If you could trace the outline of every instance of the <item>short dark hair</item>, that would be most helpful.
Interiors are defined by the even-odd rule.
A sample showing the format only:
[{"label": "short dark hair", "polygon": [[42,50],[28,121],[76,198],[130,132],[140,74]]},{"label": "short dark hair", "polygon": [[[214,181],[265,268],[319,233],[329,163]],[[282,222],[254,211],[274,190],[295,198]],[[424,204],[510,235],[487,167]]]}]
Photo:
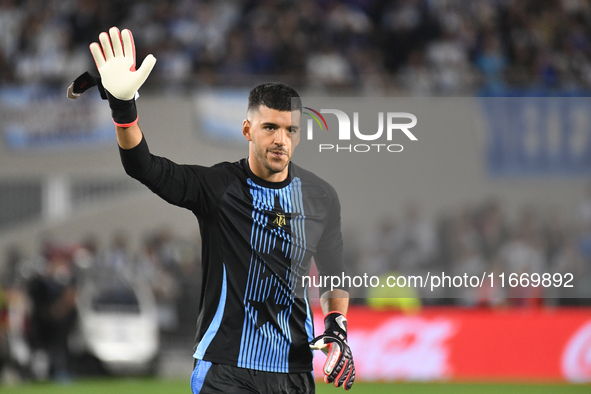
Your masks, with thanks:
[{"label": "short dark hair", "polygon": [[[257,86],[250,91],[248,102],[248,113],[252,110],[258,110],[260,105],[263,105],[271,109],[282,111],[288,111],[297,110],[302,111],[300,96],[292,87],[282,83],[266,83]],[[292,98],[296,98],[295,99],[292,104]]]}]

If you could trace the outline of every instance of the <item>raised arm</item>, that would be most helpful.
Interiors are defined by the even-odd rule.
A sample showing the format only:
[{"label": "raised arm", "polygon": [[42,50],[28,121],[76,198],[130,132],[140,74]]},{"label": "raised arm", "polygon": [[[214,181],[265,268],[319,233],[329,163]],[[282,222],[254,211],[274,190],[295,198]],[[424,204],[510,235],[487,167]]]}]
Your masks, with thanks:
[{"label": "raised arm", "polygon": [[142,139],[143,135],[137,123],[127,127],[116,126],[117,141],[119,146],[120,147],[125,150],[131,149],[139,145]]},{"label": "raised arm", "polygon": [[100,82],[110,106],[115,128],[123,166],[127,174],[141,182],[169,203],[187,208],[195,212],[203,212],[207,204],[200,181],[206,171],[201,171],[195,166],[179,165],[165,158],[155,156],[150,153],[139,126],[136,104],[137,92],[149,75],[157,60],[150,54],[144,60],[140,68],[136,70],[135,48],[132,33],[125,28],[121,33],[117,27],[112,27],[108,33],[104,32],[99,35],[100,44],[93,42],[89,47],[101,77]]},{"label": "raised arm", "polygon": [[102,32],[99,36],[100,45],[94,41],[89,47],[101,77],[101,82],[107,94],[115,125],[122,128],[128,128],[137,124],[138,118],[135,100],[138,90],[144,83],[156,63],[156,59],[150,54],[144,60],[140,68],[136,70],[136,53],[132,33],[125,28],[121,33],[117,27],[112,27],[108,33]]}]

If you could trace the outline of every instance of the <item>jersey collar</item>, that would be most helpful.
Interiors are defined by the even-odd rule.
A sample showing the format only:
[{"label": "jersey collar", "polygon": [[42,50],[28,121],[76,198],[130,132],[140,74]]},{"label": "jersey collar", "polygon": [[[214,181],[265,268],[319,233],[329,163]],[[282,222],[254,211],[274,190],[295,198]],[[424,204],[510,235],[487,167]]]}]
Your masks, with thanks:
[{"label": "jersey collar", "polygon": [[242,165],[246,171],[249,177],[252,181],[260,186],[267,188],[275,189],[279,189],[287,186],[291,183],[292,177],[292,162],[290,161],[288,165],[288,174],[285,180],[278,182],[271,182],[263,179],[257,176],[252,172],[248,163],[248,157],[243,159],[242,160]]}]

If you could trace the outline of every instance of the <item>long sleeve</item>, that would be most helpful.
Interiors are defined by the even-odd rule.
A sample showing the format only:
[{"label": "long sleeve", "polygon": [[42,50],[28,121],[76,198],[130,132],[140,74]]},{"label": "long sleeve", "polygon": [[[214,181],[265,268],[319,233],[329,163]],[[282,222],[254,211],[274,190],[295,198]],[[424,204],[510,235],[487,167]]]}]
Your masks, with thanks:
[{"label": "long sleeve", "polygon": [[224,187],[224,170],[220,167],[206,167],[195,165],[179,165],[166,158],[157,156],[150,153],[146,139],[142,138],[141,142],[134,148],[126,150],[119,147],[122,164],[127,174],[138,180],[163,199],[171,204],[189,209],[197,214],[205,214],[219,195]]},{"label": "long sleeve", "polygon": [[[318,244],[318,249],[314,257],[319,273],[320,277],[328,276],[333,277],[333,276],[341,278],[346,275],[344,263],[343,244],[341,229],[341,218],[340,214],[341,208],[339,200],[335,190],[330,190],[329,198],[330,204],[327,223],[321,238]],[[342,285],[336,287],[340,289],[348,290],[348,286]],[[321,293],[331,289],[326,287],[321,289]]]}]

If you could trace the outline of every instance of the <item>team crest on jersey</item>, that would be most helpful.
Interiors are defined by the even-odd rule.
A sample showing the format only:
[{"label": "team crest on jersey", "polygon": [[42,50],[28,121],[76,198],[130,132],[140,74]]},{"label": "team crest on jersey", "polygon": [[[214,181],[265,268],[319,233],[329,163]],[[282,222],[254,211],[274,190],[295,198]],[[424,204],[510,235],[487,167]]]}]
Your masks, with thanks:
[{"label": "team crest on jersey", "polygon": [[272,229],[280,230],[290,232],[290,228],[291,214],[282,210],[282,208],[277,206],[271,211],[269,211],[269,224]]},{"label": "team crest on jersey", "polygon": [[280,230],[290,232],[290,223],[292,214],[286,211],[284,206],[283,206],[286,202],[281,203],[279,195],[275,195],[273,204],[273,208],[267,212],[268,218],[268,223],[272,229]]},{"label": "team crest on jersey", "polygon": [[280,228],[285,225],[286,225],[286,220],[285,213],[279,212],[276,213],[276,218],[274,219],[273,224],[274,224]]}]

